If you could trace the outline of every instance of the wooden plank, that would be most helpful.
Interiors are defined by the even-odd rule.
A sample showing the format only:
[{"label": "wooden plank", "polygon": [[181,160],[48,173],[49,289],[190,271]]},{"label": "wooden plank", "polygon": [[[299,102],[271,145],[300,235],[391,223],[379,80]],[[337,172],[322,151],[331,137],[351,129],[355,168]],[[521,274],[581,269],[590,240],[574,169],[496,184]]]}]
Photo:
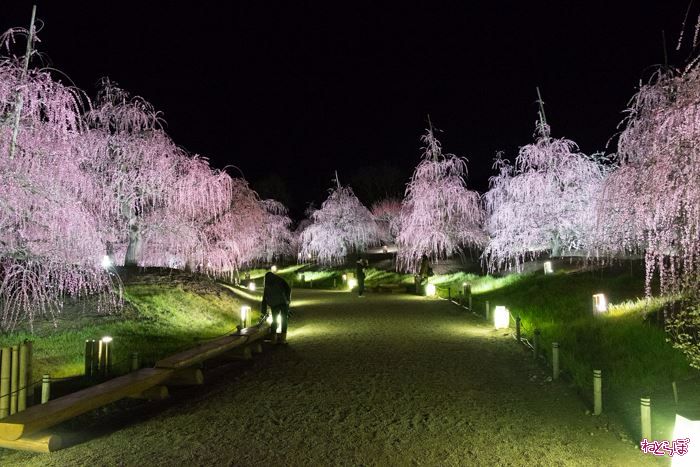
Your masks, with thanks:
[{"label": "wooden plank", "polygon": [[11,441],[0,439],[0,447],[9,449],[43,453],[53,452],[63,448],[61,436],[53,434],[42,433],[20,438],[20,439]]},{"label": "wooden plank", "polygon": [[172,374],[173,370],[165,369],[147,368],[119,377],[91,387],[50,401],[44,404],[32,406],[26,410],[12,415],[0,421],[0,439],[9,440],[15,440],[48,428],[73,417],[132,395],[140,393],[163,382]]},{"label": "wooden plank", "polygon": [[269,325],[263,324],[259,326],[246,328],[235,334],[218,338],[201,344],[195,347],[179,353],[158,361],[155,365],[156,368],[178,369],[190,367],[209,359],[222,354],[232,349],[255,341],[264,338],[269,330]]}]

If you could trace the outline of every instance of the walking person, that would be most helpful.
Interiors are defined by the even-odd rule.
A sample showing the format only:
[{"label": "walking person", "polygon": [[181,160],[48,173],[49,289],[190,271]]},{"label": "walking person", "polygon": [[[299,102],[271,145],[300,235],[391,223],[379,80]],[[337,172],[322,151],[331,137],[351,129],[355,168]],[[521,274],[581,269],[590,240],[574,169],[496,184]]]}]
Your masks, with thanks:
[{"label": "walking person", "polygon": [[356,267],[356,276],[358,284],[358,297],[364,297],[363,292],[364,294],[364,284],[365,274],[364,269],[368,263],[361,258],[357,260]]},{"label": "walking person", "polygon": [[[261,313],[262,319],[266,319],[269,307],[273,318],[272,323],[273,342],[281,344],[286,344],[286,338],[288,325],[289,309],[291,298],[291,288],[283,278],[271,272],[267,272],[264,278],[264,288],[261,306]],[[281,332],[277,335],[278,328]]]}]

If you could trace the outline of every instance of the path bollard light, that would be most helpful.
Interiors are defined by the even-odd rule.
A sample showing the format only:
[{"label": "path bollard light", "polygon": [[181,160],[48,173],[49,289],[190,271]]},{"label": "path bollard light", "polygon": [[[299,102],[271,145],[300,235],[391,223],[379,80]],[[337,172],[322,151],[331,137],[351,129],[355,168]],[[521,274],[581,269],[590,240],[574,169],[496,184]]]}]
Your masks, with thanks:
[{"label": "path bollard light", "polygon": [[343,274],[342,277],[343,282],[347,282],[348,278],[347,274]]},{"label": "path bollard light", "polygon": [[93,360],[94,356],[93,355],[93,340],[87,339],[85,341],[85,351],[84,372],[84,376],[88,377],[92,376]]},{"label": "path bollard light", "polygon": [[272,265],[271,268],[271,272],[275,273],[275,271],[276,273],[278,269],[276,265]]},{"label": "path bollard light", "polygon": [[602,370],[593,370],[593,379],[594,401],[594,406],[593,415],[600,415],[602,412]]},{"label": "path bollard light", "polygon": [[510,316],[509,310],[504,306],[495,306],[494,315],[494,325],[495,329],[505,329],[509,328]]},{"label": "path bollard light", "polygon": [[535,329],[534,331],[533,342],[533,357],[536,361],[538,359],[540,351],[540,334],[541,334],[539,329]]},{"label": "path bollard light", "polygon": [[606,297],[603,293],[599,293],[592,296],[593,300],[592,302],[594,314],[604,313],[608,311],[608,305]]},{"label": "path bollard light", "polygon": [[109,336],[104,336],[100,341],[101,354],[100,355],[100,371],[103,376],[108,376],[111,372],[112,368],[112,348],[113,338]]},{"label": "path bollard light", "polygon": [[50,398],[50,384],[51,382],[50,375],[46,374],[45,373],[42,377],[42,382],[41,403],[43,404],[48,402]]},{"label": "path bollard light", "polygon": [[357,285],[357,280],[353,278],[349,279],[348,280],[348,288],[349,290],[353,290]]},{"label": "path bollard light", "polygon": [[255,292],[256,290],[256,285],[253,281],[249,282],[248,287],[249,291]]},{"label": "path bollard light", "polygon": [[545,275],[550,274],[554,273],[553,272],[552,262],[550,261],[545,261],[543,265]]},{"label": "path bollard light", "polygon": [[642,439],[651,440],[651,407],[650,398],[646,397],[642,397],[640,400],[641,430],[641,435]]},{"label": "path bollard light", "polygon": [[251,307],[246,305],[245,305],[241,307],[240,314],[240,323],[242,328],[246,328],[250,315],[251,311]]},{"label": "path bollard light", "polygon": [[382,249],[384,254],[388,253],[388,247],[387,245],[383,245]]},{"label": "path bollard light", "polygon": [[485,301],[485,316],[487,321],[490,320],[490,306],[489,301]]},{"label": "path bollard light", "polygon": [[436,293],[436,286],[433,284],[427,284],[425,288],[425,295],[428,297],[435,297]]},{"label": "path bollard light", "polygon": [[[674,430],[673,431],[673,440],[686,440],[690,442],[700,439],[700,421],[696,420],[691,420],[676,413]],[[696,466],[700,465],[700,449],[696,446],[693,448],[690,446],[685,455],[674,455],[671,464],[674,467]]]},{"label": "path bollard light", "polygon": [[516,341],[519,343],[521,343],[521,319],[518,315],[515,319],[516,325]]},{"label": "path bollard light", "polygon": [[553,380],[557,380],[559,376],[559,343],[553,341],[552,346],[552,368],[553,374],[552,376]]}]

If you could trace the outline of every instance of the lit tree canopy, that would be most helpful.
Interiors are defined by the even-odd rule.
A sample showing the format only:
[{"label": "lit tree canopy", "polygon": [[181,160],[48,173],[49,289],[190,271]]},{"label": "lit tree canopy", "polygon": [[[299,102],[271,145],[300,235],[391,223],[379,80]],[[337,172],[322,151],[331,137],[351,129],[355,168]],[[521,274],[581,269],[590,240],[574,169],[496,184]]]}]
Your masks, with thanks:
[{"label": "lit tree canopy", "polygon": [[684,70],[660,70],[648,84],[643,85],[632,100],[618,144],[618,168],[607,180],[599,213],[601,219],[601,246],[610,253],[623,252],[641,252],[645,253],[647,293],[651,293],[650,285],[654,274],[659,274],[662,292],[677,291],[696,287],[700,281],[700,148],[700,69],[696,61]]},{"label": "lit tree canopy", "polygon": [[342,187],[336,178],[337,186],[329,190],[329,195],[320,208],[311,214],[312,223],[301,232],[301,249],[300,253],[303,258],[310,256],[321,264],[339,264],[343,262],[348,254],[352,252],[362,251],[368,247],[378,244],[380,235],[377,225],[371,213],[357,198],[350,187]]},{"label": "lit tree canopy", "polygon": [[381,236],[381,240],[387,243],[394,243],[400,229],[400,215],[402,207],[401,200],[394,198],[386,198],[374,203],[371,208],[371,211],[376,220]]},{"label": "lit tree canopy", "polygon": [[461,247],[476,247],[483,246],[485,239],[482,229],[484,215],[479,194],[467,188],[465,180],[467,172],[466,159],[449,154],[443,155],[441,147],[431,128],[420,138],[425,145],[423,156],[407,186],[400,219],[400,232],[397,238],[398,248],[397,267],[402,270],[415,271],[420,263],[422,256],[426,255],[434,260],[447,257],[458,251]]},{"label": "lit tree canopy", "polygon": [[524,261],[534,258],[543,253],[548,253],[552,256],[560,256],[563,252],[584,251],[589,247],[595,227],[594,204],[604,176],[603,166],[594,158],[581,153],[573,140],[552,138],[541,111],[534,142],[521,148],[513,166],[499,156],[494,166],[500,173],[490,178],[490,189],[484,196],[487,215],[486,228],[490,240],[483,254],[490,269],[500,269],[506,267],[520,267]]},{"label": "lit tree canopy", "polygon": [[290,229],[292,221],[287,214],[287,208],[281,203],[271,199],[267,199],[260,202],[264,212],[263,217],[262,225],[257,226],[258,236],[257,245],[255,246],[256,258],[265,262],[270,263],[276,258],[280,258],[286,256],[294,256],[294,236]]}]

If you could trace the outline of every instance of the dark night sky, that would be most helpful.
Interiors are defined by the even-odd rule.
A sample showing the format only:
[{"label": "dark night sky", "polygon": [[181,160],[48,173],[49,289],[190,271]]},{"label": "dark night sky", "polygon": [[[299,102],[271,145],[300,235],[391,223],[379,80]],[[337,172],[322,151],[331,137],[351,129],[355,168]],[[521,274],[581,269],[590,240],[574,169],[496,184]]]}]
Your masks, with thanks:
[{"label": "dark night sky", "polygon": [[[604,150],[640,80],[648,78],[653,66],[663,62],[662,30],[666,30],[670,64],[683,65],[688,52],[675,53],[675,45],[688,4],[688,0],[526,1],[395,2],[391,5],[368,2],[227,2],[78,2],[38,1],[38,17],[45,22],[39,47],[55,67],[66,73],[79,87],[94,95],[96,81],[107,75],[135,95],[141,95],[163,111],[171,137],[188,150],[210,157],[213,166],[236,165],[256,188],[269,192],[270,180],[263,181],[271,172],[280,176],[286,184],[294,214],[298,216],[306,201],[322,202],[337,168],[342,182],[360,186],[369,178],[362,173],[399,173],[400,187],[406,182],[420,155],[419,138],[427,124],[427,114],[439,130],[445,151],[469,158],[469,185],[484,192],[495,152],[502,149],[512,158],[519,147],[531,141],[536,117],[535,86],[541,87],[553,135],[571,137],[586,152]],[[31,2],[15,1],[0,8],[0,30],[29,23]],[[693,8],[688,22],[692,28],[699,8]],[[359,195],[367,197],[362,186],[355,187]]]}]

